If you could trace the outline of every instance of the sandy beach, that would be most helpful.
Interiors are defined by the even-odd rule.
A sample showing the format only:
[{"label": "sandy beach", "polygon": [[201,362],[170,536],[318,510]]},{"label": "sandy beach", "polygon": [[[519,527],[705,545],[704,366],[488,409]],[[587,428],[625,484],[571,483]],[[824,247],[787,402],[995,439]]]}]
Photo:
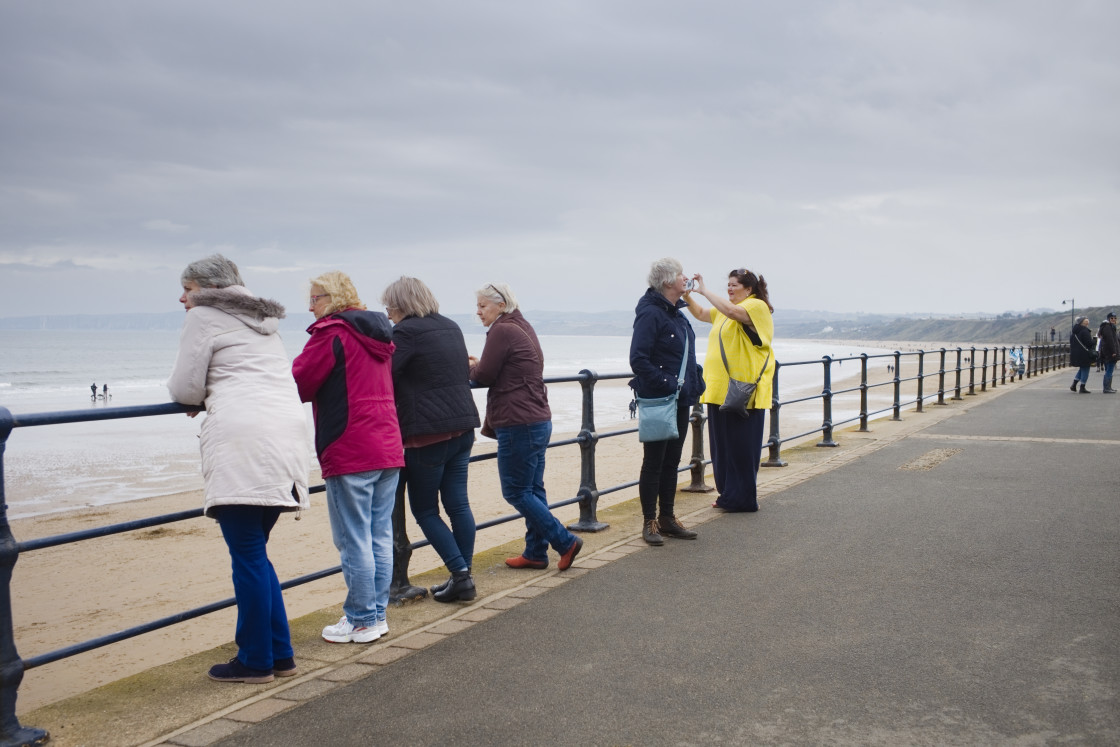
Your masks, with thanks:
[{"label": "sandy beach", "polygon": [[[16,645],[25,659],[232,596],[228,554],[215,521],[197,519],[20,555],[14,570],[12,590]],[[147,669],[228,643],[233,637],[235,612],[232,608],[28,671],[19,690],[19,714]],[[272,535],[269,554],[282,580],[338,565],[323,495],[314,494],[310,511],[282,516]],[[203,499],[199,490],[70,512],[13,520],[13,535],[21,541],[199,507]],[[635,434],[600,440],[597,445],[596,480],[599,489],[637,480],[642,452]],[[494,459],[471,464],[469,491],[476,519],[479,523],[513,513],[501,497]],[[289,619],[332,607],[340,610],[345,588],[340,574],[284,592]],[[570,445],[549,450],[546,483],[552,503],[577,496],[580,480],[580,446]],[[817,400],[781,409],[783,438],[820,427],[822,404]],[[477,552],[523,537],[524,523],[516,521],[479,531]],[[441,566],[433,550],[424,547],[413,554],[409,572],[414,576]],[[872,391],[870,410],[889,408],[894,387],[884,386]],[[637,498],[636,487],[602,496],[600,509]],[[858,391],[837,398],[835,412],[858,412]],[[884,364],[869,367],[869,384],[891,380]],[[859,364],[833,368],[850,389]],[[555,512],[566,525],[578,519],[579,505],[570,505]],[[634,422],[598,423],[600,433],[636,426]],[[496,443],[481,439],[474,454],[492,453]],[[408,515],[408,536],[414,541],[423,537]],[[904,399],[913,399],[916,383],[903,384]],[[925,394],[936,393],[937,378],[925,382]],[[801,441],[819,440],[819,433],[809,433]],[[554,442],[576,435],[555,433]],[[599,386],[626,386],[621,381]],[[913,375],[903,363],[903,376]]]}]

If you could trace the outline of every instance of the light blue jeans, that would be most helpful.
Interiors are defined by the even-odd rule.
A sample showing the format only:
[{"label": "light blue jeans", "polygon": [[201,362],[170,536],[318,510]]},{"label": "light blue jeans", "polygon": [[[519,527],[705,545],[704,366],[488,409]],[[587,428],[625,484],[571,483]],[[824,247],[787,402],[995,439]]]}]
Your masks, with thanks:
[{"label": "light blue jeans", "polygon": [[334,544],[340,553],[342,572],[348,591],[342,610],[350,623],[358,628],[385,618],[393,570],[392,520],[399,469],[393,468],[329,477],[325,478],[328,509]]}]

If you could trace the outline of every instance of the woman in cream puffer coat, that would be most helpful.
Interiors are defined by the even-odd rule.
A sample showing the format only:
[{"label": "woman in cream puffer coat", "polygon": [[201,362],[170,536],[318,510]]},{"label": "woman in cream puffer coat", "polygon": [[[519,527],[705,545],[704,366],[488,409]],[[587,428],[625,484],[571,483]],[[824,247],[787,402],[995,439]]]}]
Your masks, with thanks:
[{"label": "woman in cream puffer coat", "polygon": [[246,289],[235,264],[218,254],[191,264],[182,274],[183,295],[179,298],[188,312],[180,336],[180,349],[167,387],[174,402],[204,406],[206,414],[199,436],[205,489],[205,513],[218,521],[230,552],[238,614],[235,638],[240,652],[230,662],[212,667],[208,676],[218,681],[258,683],[297,673],[281,590],[266,549],[269,536],[281,513],[309,507],[307,482],[311,448],[306,418],[277,328],[285,309],[274,301],[257,298]]}]

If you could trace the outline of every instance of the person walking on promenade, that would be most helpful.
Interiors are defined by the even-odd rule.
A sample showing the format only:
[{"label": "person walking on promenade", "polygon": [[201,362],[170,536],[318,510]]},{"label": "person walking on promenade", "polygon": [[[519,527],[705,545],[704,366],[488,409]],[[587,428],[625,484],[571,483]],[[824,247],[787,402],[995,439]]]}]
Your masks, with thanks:
[{"label": "person walking on promenade", "polygon": [[562,571],[569,569],[584,542],[568,530],[552,515],[548,507],[544,479],[547,446],[552,433],[551,412],[543,377],[543,353],[536,333],[522,314],[511,288],[506,283],[490,283],[477,291],[477,315],[488,331],[481,358],[470,357],[470,380],[488,388],[486,413],[482,433],[497,440],[498,471],[504,499],[524,516],[526,522],[525,549],[521,555],[506,559],[507,566],[517,569],[542,569],[548,566],[547,550],[550,544],[560,555],[557,568]]},{"label": "person walking on promenade", "polygon": [[1090,323],[1087,317],[1081,316],[1076,319],[1070,337],[1070,365],[1079,369],[1069,390],[1082,393],[1090,393],[1086,387],[1088,380],[1090,367],[1094,364],[1095,347],[1090,329]]},{"label": "person walking on promenade", "polygon": [[[678,438],[643,443],[643,459],[639,480],[639,494],[643,515],[642,537],[649,545],[663,545],[665,536],[681,539],[696,539],[697,533],[684,527],[675,515],[674,507],[679,465],[688,430],[689,414],[704,389],[703,373],[695,359],[695,332],[680,310],[689,304],[681,297],[686,294],[687,280],[680,263],[671,257],[653,262],[648,275],[648,288],[636,305],[629,359],[634,376],[629,383],[638,398],[659,398],[671,395],[679,390],[676,415]],[[683,367],[685,374],[683,382],[677,381]]]},{"label": "person walking on promenade", "polygon": [[[397,413],[404,445],[405,468],[401,478],[406,481],[411,510],[419,526],[451,574],[446,583],[432,587],[433,598],[439,602],[472,601],[477,595],[471,571],[476,527],[468,496],[467,483],[470,456],[480,419],[469,384],[469,358],[463,334],[458,324],[439,313],[439,304],[426,284],[417,278],[402,277],[387,287],[380,298],[393,325],[392,370]],[[439,514],[439,507],[441,499],[451,524],[450,530]]]},{"label": "person walking on promenade", "polygon": [[207,414],[201,425],[200,444],[205,490],[204,514],[217,520],[230,554],[237,613],[235,640],[239,653],[227,663],[212,666],[207,676],[221,682],[262,683],[297,674],[286,611],[278,578],[267,554],[267,541],[281,513],[309,508],[308,481],[310,446],[303,407],[289,372],[287,355],[276,329],[285,309],[275,301],[254,297],[245,287],[236,265],[219,254],[191,263],[183,272],[181,301],[187,313],[180,336],[179,350],[167,386],[172,399],[182,404],[204,406]]},{"label": "person walking on promenade", "polygon": [[[764,278],[746,269],[737,269],[729,272],[726,299],[707,288],[701,275],[695,275],[696,290],[686,295],[689,310],[696,319],[712,324],[704,366],[706,387],[700,401],[707,404],[708,427],[714,478],[719,496],[713,506],[732,512],[757,512],[757,474],[760,464],[765,411],[772,406],[772,380],[775,364],[772,348],[773,330],[772,311]],[[744,382],[758,382],[753,398],[747,405],[747,417],[720,409],[729,389],[729,377]],[[694,299],[697,293],[713,303],[711,309],[703,307]]]},{"label": "person walking on promenade", "polygon": [[393,570],[392,516],[400,467],[404,466],[404,456],[393,391],[391,361],[393,350],[391,324],[385,314],[367,310],[348,275],[334,270],[311,280],[309,309],[317,319],[307,330],[311,336],[291,367],[302,400],[312,402],[315,427],[315,446],[326,487],[328,512],[334,543],[340,554],[343,575],[348,591],[339,623],[324,627],[321,637],[332,643],[369,643],[389,633],[386,615]]},{"label": "person walking on promenade", "polygon": [[1098,329],[1099,359],[1104,367],[1102,393],[1117,393],[1112,387],[1113,376],[1117,361],[1120,357],[1120,340],[1118,336],[1116,324],[1117,317],[1115,313],[1110,311]]}]

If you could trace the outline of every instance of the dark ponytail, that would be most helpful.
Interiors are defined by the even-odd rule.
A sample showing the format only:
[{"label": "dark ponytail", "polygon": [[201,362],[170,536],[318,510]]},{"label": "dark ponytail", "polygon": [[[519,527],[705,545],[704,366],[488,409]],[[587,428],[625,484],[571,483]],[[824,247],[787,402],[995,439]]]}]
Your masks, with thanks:
[{"label": "dark ponytail", "polygon": [[740,269],[729,272],[729,277],[735,276],[739,283],[743,286],[751,289],[751,293],[766,304],[772,314],[775,309],[770,302],[768,293],[767,284],[763,276],[757,275],[751,271],[746,269]]}]

